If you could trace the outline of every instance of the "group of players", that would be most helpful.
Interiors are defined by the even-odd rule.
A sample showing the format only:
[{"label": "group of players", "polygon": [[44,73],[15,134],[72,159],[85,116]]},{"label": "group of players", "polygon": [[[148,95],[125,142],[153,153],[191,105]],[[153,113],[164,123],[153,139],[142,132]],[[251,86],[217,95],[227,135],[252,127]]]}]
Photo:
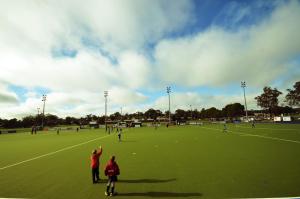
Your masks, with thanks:
[{"label": "group of players", "polygon": [[[121,140],[122,128],[121,127],[117,127],[116,130],[116,134],[117,132],[119,143]],[[114,128],[116,127],[110,126],[106,126],[106,133],[107,131],[109,135],[111,132],[114,132]]]},{"label": "group of players", "polygon": [[[223,126],[223,132],[227,133],[228,131],[227,132],[228,129],[226,123],[226,121]],[[252,128],[255,128],[255,122],[256,121],[252,120],[251,125]]]},{"label": "group of players", "polygon": [[[115,188],[115,184],[117,181],[117,176],[120,175],[120,170],[118,164],[116,163],[115,156],[111,156],[105,167],[104,171],[104,175],[108,177],[108,180],[105,193],[106,196],[112,196],[116,195]],[[99,148],[92,151],[91,160],[92,177],[92,181],[94,184],[100,182],[100,177],[99,173],[100,161],[99,162],[100,157],[102,154],[103,150],[101,146]]]}]

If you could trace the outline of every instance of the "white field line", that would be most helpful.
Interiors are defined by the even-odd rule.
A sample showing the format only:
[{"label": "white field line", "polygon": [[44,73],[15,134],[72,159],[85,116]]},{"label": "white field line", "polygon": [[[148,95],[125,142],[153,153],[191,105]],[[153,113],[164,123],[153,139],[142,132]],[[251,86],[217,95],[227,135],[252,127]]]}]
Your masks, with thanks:
[{"label": "white field line", "polygon": [[[299,199],[300,197],[300,196],[296,197],[280,197],[266,198],[247,198],[250,199]],[[247,199],[246,197],[245,199]]]},{"label": "white field line", "polygon": [[[300,129],[282,129],[268,128],[255,128],[257,127],[253,128],[253,129],[257,129],[270,130],[285,131],[285,130],[292,131],[300,131]],[[238,126],[234,126],[238,128],[243,128],[252,129],[252,127],[248,127],[240,126],[236,125]]]},{"label": "white field line", "polygon": [[[228,130],[226,131],[241,135],[245,135],[250,136],[263,138],[268,139],[280,141],[290,142],[300,144],[300,141],[291,140],[278,138],[274,137],[266,136],[251,134],[246,133],[236,132]],[[213,130],[222,131],[224,130],[212,128],[202,127],[203,128]]]},{"label": "white field line", "polygon": [[80,146],[91,142],[105,138],[111,135],[107,135],[105,136],[104,136],[90,140],[82,143],[67,147],[61,149],[53,152],[48,153],[32,158],[19,162],[9,165],[5,166],[0,168],[0,170],[2,170],[12,167],[28,162],[38,159],[48,156],[64,151]]}]

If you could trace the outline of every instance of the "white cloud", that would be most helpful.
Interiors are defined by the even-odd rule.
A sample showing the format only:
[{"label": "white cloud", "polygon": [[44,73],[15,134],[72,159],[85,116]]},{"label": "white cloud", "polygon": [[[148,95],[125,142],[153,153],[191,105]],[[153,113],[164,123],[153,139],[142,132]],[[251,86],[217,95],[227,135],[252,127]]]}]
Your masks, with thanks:
[{"label": "white cloud", "polygon": [[300,3],[297,1],[291,1],[290,3],[282,5],[273,12],[270,17],[256,25],[241,28],[234,32],[215,26],[210,28],[203,32],[188,37],[175,39],[167,39],[160,42],[156,48],[155,55],[157,63],[157,69],[160,73],[161,79],[168,83],[169,82],[187,86],[212,85],[217,86],[241,81],[245,80],[251,84],[260,87],[269,84],[283,74],[290,73],[289,62],[300,54],[300,42],[299,38],[300,32],[300,26],[299,22],[300,14]]},{"label": "white cloud", "polygon": [[[84,116],[88,114],[100,115],[104,115],[104,98],[103,93],[98,92],[82,91],[74,91],[70,92],[52,92],[47,95],[45,106],[45,114],[49,113],[59,115],[60,117],[73,116],[79,117]],[[131,111],[135,110],[136,104],[143,102],[148,98],[142,94],[138,92],[134,92],[129,89],[118,87],[114,87],[109,90],[108,101],[108,114],[111,114],[115,112],[120,111],[120,107],[124,107],[124,113],[127,111]],[[0,117],[9,118],[15,117],[20,118],[29,114],[34,115],[37,113],[37,108],[40,108],[41,113],[43,108],[42,96],[39,96],[36,92],[28,91],[25,95],[27,96],[26,101],[12,104],[9,106],[1,101],[0,105],[2,104],[1,108]],[[1,94],[0,97],[1,100]]]},{"label": "white cloud", "polygon": [[13,105],[17,104],[18,100],[18,99],[17,95],[13,92],[12,92],[7,89],[7,85],[4,83],[0,81],[0,107],[4,106]]},{"label": "white cloud", "polygon": [[[245,80],[250,85],[261,87],[272,82],[277,79],[283,74],[287,74],[291,68],[299,67],[298,62],[289,65],[292,58],[299,55],[300,49],[300,26],[298,20],[300,16],[300,6],[298,1],[293,1],[279,6],[270,17],[256,25],[241,28],[233,32],[214,26],[196,34],[172,39],[160,40],[170,33],[182,30],[193,23],[195,19],[192,1],[157,1],[135,0],[118,1],[90,0],[84,2],[77,0],[60,1],[56,0],[42,1],[30,0],[25,2],[13,0],[0,2],[0,80],[5,82],[5,86],[0,86],[0,102],[1,110],[0,117],[21,117],[27,114],[35,114],[37,107],[41,107],[41,95],[35,91],[35,87],[42,87],[50,90],[46,106],[46,112],[65,116],[69,115],[82,116],[90,113],[100,115],[104,114],[104,105],[103,90],[109,90],[109,113],[117,111],[122,107],[124,112],[134,112],[138,110],[145,110],[151,106],[164,108],[166,97],[158,98],[155,103],[151,102],[146,104],[148,97],[137,91],[147,89],[154,91],[157,86],[164,87],[173,83],[184,87],[204,85],[217,86]],[[239,96],[221,96],[217,93],[213,96],[205,96],[195,93],[174,93],[173,107],[189,108],[190,103],[193,107],[204,106],[208,107],[213,106],[219,107],[239,99]],[[77,54],[72,58],[52,56],[53,49],[65,49],[76,50]],[[16,85],[28,89],[24,99],[19,99],[16,93],[8,90],[7,85]],[[145,52],[144,46],[157,43],[153,57]],[[249,9],[240,10],[238,21],[249,13]],[[295,79],[300,75],[298,70],[293,73]],[[85,44],[84,39],[91,40],[89,45]],[[111,61],[112,56],[116,61]]]},{"label": "white cloud", "polygon": [[[209,95],[201,94],[194,92],[176,92],[171,94],[171,112],[173,112],[178,109],[190,110],[192,107],[193,111],[194,109],[201,110],[202,108],[206,108],[215,107],[219,109],[221,109],[226,105],[232,103],[239,103],[243,105],[244,105],[244,101],[243,94],[237,95]],[[154,107],[161,110],[167,111],[168,109],[168,96],[164,96],[159,98],[151,105],[148,107]],[[252,109],[256,109],[256,102],[253,98],[258,95],[252,93],[252,94],[247,95],[247,106],[249,110]]]}]

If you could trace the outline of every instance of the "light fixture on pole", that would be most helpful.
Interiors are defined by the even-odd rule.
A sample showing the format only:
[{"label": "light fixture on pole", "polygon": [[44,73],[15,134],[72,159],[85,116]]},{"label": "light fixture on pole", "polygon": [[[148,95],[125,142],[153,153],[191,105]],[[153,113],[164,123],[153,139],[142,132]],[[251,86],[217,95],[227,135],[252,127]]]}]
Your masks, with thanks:
[{"label": "light fixture on pole", "polygon": [[43,95],[42,99],[43,103],[43,110],[42,115],[43,113],[42,122],[42,130],[44,128],[44,124],[45,110],[45,104],[47,96],[48,95]]},{"label": "light fixture on pole", "polygon": [[108,91],[104,91],[105,103],[105,126],[107,130],[106,120],[108,119],[106,119],[107,117],[107,103]]},{"label": "light fixture on pole", "polygon": [[122,122],[122,107],[120,107],[120,110],[121,120]]},{"label": "light fixture on pole", "polygon": [[169,102],[169,125],[171,122],[171,118],[170,105],[170,97],[171,87],[169,86],[167,86],[167,91]]},{"label": "light fixture on pole", "polygon": [[243,88],[244,96],[245,109],[246,117],[247,122],[248,120],[247,105],[245,91],[246,86],[246,82],[244,81],[241,82],[241,87]]}]

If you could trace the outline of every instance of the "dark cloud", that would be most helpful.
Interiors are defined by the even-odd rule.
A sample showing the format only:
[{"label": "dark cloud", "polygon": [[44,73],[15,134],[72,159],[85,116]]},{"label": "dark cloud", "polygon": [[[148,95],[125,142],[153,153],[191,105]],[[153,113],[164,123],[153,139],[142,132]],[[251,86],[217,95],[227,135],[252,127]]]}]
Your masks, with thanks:
[{"label": "dark cloud", "polygon": [[11,95],[0,93],[0,104],[5,103],[15,104],[19,102],[18,101],[16,97]]}]

